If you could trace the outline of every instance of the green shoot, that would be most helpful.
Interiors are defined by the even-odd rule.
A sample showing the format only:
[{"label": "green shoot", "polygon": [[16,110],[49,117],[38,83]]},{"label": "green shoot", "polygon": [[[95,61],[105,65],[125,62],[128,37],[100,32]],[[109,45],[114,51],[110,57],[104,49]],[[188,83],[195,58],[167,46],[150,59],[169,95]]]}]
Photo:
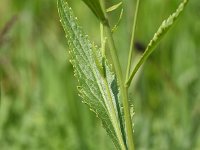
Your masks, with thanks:
[{"label": "green shoot", "polygon": [[[174,23],[184,9],[189,0],[184,0],[179,6],[175,13],[172,14],[168,19],[163,22],[148,45],[144,53],[131,73],[131,63],[133,55],[133,49],[139,8],[140,0],[137,0],[132,30],[129,54],[126,74],[123,74],[112,32],[116,30],[122,18],[123,8],[117,23],[112,30],[107,13],[111,12],[119,8],[123,4],[121,2],[107,9],[106,9],[104,0],[83,0],[88,6],[100,21],[100,28],[101,46],[100,48],[90,41],[78,24],[78,22],[71,9],[64,0],[58,0],[58,10],[62,25],[66,34],[68,43],[71,62],[74,68],[74,72],[79,84],[78,88],[79,94],[83,99],[83,103],[86,103],[91,111],[93,111],[102,122],[103,126],[115,145],[117,149],[124,150],[135,150],[133,135],[132,114],[129,110],[133,108],[129,104],[128,90],[132,80],[138,70],[153,51],[161,39],[174,24]],[[106,51],[106,44],[108,44],[108,52],[110,53],[112,64],[108,63]]]}]

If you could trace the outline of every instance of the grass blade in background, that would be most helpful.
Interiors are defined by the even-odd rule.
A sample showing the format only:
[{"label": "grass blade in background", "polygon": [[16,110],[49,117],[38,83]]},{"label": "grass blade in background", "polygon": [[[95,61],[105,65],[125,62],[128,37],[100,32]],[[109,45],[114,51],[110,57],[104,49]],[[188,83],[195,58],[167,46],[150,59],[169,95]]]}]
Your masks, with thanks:
[{"label": "grass blade in background", "polygon": [[77,24],[77,20],[73,14],[71,8],[69,8],[68,4],[63,1],[65,0],[58,0],[58,9],[62,24],[66,34],[70,51],[71,62],[73,66],[75,71],[75,75],[79,82],[79,86],[78,88],[80,95],[83,99],[83,102],[87,104],[90,108],[101,120],[104,127],[118,149],[126,149],[126,145],[124,128],[122,122],[122,113],[120,109],[121,108],[118,99],[119,95],[118,94],[119,89],[118,88],[117,82],[115,78],[115,74],[111,70],[106,60],[103,64],[103,58],[100,49],[90,42],[79,26]]}]

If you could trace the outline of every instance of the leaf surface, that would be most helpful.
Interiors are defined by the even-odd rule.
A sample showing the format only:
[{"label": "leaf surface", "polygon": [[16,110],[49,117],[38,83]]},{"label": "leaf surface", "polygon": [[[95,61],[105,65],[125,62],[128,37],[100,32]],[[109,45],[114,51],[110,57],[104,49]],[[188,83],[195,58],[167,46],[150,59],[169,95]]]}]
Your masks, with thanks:
[{"label": "leaf surface", "polygon": [[91,111],[92,111],[101,119],[103,126],[106,130],[108,134],[112,139],[117,149],[126,149],[126,142],[125,133],[122,121],[123,117],[122,113],[120,108],[121,108],[119,101],[119,90],[116,79],[115,75],[112,71],[105,57],[103,57],[99,48],[89,41],[87,37],[82,30],[78,25],[77,20],[68,4],[62,0],[58,0],[58,10],[62,25],[66,34],[68,45],[70,50],[69,52],[71,60],[70,61],[74,68],[75,75],[78,80],[79,84],[78,88],[79,94],[82,98],[84,103],[88,105]]}]

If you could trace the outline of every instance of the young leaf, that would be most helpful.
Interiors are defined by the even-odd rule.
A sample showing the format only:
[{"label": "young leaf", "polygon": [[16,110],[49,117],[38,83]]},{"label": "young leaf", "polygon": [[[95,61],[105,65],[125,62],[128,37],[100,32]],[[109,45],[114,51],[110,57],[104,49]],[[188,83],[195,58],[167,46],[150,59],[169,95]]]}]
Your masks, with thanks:
[{"label": "young leaf", "polygon": [[163,37],[171,27],[172,27],[179,16],[184,9],[186,5],[189,1],[190,0],[183,0],[183,2],[179,5],[177,9],[173,14],[168,17],[168,19],[164,20],[161,25],[157,31],[154,35],[152,39],[148,45],[140,60],[139,60],[131,74],[126,84],[128,85],[126,86],[129,86],[134,76],[140,67],[146,60],[153,51],[157,45]]},{"label": "young leaf", "polygon": [[85,4],[89,7],[96,16],[97,18],[103,22],[107,21],[106,20],[106,18],[103,12],[101,7],[100,2],[99,0],[83,0]]},{"label": "young leaf", "polygon": [[106,58],[101,55],[101,50],[91,43],[78,25],[77,20],[73,14],[71,8],[69,8],[68,4],[63,1],[65,0],[58,0],[58,10],[62,25],[66,34],[68,45],[70,49],[69,53],[71,58],[70,62],[71,62],[74,68],[75,75],[78,80],[79,84],[78,89],[79,93],[83,100],[83,102],[87,104],[92,111],[96,113],[97,116],[101,119],[102,123],[108,134],[112,139],[117,149],[126,150],[126,140],[125,133],[122,121],[123,117],[122,113],[120,109],[119,99],[118,101],[119,95],[119,90],[115,76],[107,62]]},{"label": "young leaf", "polygon": [[123,9],[121,9],[121,12],[117,22],[112,29],[112,33],[116,31],[122,19],[123,13]]},{"label": "young leaf", "polygon": [[[112,29],[112,33],[116,31],[121,21],[123,14],[123,8],[122,8],[117,22]],[[120,2],[106,9],[106,13],[107,11],[108,13],[113,11],[119,8],[122,4],[122,2]]]},{"label": "young leaf", "polygon": [[112,6],[107,9],[106,8],[106,12],[111,12],[115,10],[121,6],[122,4],[122,2],[119,2],[119,3]]}]

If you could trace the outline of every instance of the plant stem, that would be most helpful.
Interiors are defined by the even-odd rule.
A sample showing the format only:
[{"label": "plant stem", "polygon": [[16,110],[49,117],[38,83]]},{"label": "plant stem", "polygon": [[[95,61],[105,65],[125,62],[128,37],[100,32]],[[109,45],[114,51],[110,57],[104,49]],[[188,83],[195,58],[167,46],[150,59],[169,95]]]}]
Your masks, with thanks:
[{"label": "plant stem", "polygon": [[[113,124],[117,125],[116,130],[117,130],[116,133],[117,137],[119,137],[119,145],[120,145],[122,150],[126,150],[126,145],[124,143],[126,139],[125,140],[125,135],[124,133],[122,138],[121,135],[121,128],[119,124],[118,123],[118,116],[116,115],[119,115],[115,113],[115,110],[114,105],[112,99],[112,95],[111,97],[110,93],[108,94],[109,98],[108,100],[110,100],[111,108],[112,108],[111,111],[112,116],[113,120],[112,119]],[[106,38],[104,36],[104,26],[101,22],[100,24],[100,28],[101,38],[101,49],[103,57],[105,57],[105,42]],[[107,85],[106,87],[107,91],[109,91],[109,87],[106,81],[106,78],[104,78],[105,85]]]},{"label": "plant stem", "polygon": [[[128,94],[127,90],[128,90],[124,85],[123,79],[122,72],[119,60],[117,53],[117,52],[112,35],[112,32],[108,21],[104,22],[103,23],[104,27],[107,37],[108,43],[110,50],[111,57],[113,62],[113,64],[117,77],[119,85],[121,91],[122,99],[124,110],[124,114],[125,124],[127,136],[127,143],[128,147],[130,150],[134,150],[133,132],[131,116],[130,115],[130,111],[128,101]],[[105,9],[104,0],[101,0],[103,10],[106,16],[106,18],[108,18],[105,12],[106,12]]]},{"label": "plant stem", "polygon": [[108,38],[108,42],[110,49],[111,56],[114,64],[114,68],[116,72],[118,81],[120,87],[122,98],[123,105],[124,109],[125,120],[125,124],[127,132],[128,142],[128,147],[131,149],[129,150],[134,150],[133,138],[133,134],[132,121],[130,115],[130,113],[128,101],[127,89],[124,85],[122,74],[122,73],[118,57],[116,53],[116,50],[112,36],[112,34],[109,26],[105,26],[105,28]]},{"label": "plant stem", "polygon": [[104,27],[102,23],[100,23],[100,27],[101,39],[101,49],[103,57],[105,56],[105,44],[104,31]]},{"label": "plant stem", "polygon": [[[128,63],[127,62],[128,66],[127,64],[126,77],[126,82],[128,81],[131,67],[131,63],[133,54],[134,46],[135,32],[137,21],[138,11],[140,0],[137,0],[135,12],[134,18],[132,31],[131,40],[129,52]],[[128,86],[126,83],[125,86]]]}]

